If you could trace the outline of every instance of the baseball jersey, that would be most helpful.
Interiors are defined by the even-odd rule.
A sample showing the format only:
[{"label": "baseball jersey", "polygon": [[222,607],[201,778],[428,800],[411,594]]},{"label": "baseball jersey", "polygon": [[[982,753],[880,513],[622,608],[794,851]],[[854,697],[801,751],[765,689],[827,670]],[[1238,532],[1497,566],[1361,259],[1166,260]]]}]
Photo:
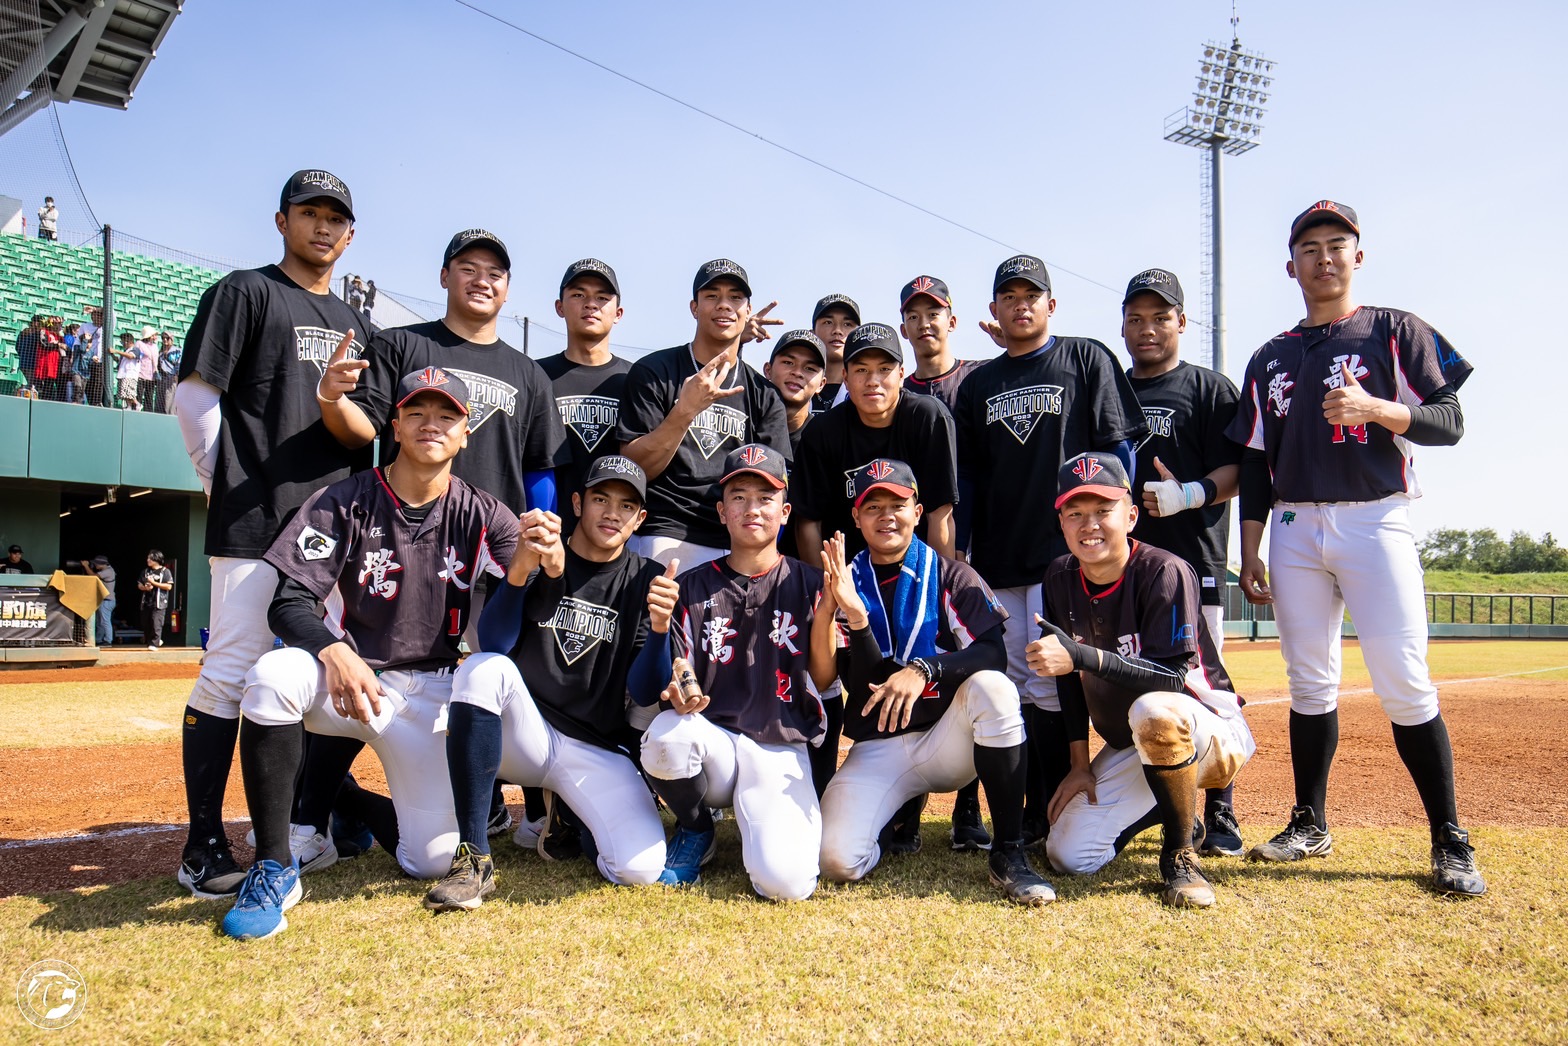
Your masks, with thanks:
[{"label": "baseball jersey", "polygon": [[[941,611],[935,643],[941,652],[966,649],[978,637],[1007,621],[1007,612],[971,566],[938,555],[939,604]],[[926,692],[914,705],[907,728],[894,723],[887,731],[877,729],[880,706],[869,715],[864,714],[870,691],[851,694],[846,681],[843,733],[854,741],[870,740],[930,729],[948,709],[961,683],[949,679],[927,684]],[[893,564],[891,572],[877,571],[884,606],[892,602],[901,564]],[[873,682],[883,682],[902,666],[892,658],[884,658],[880,668],[872,674]],[[847,624],[841,611],[837,616],[840,645],[847,644]],[[840,649],[840,679],[848,680],[847,651]],[[905,637],[894,635],[895,650]],[[896,629],[896,622],[889,616],[889,629]]]},{"label": "baseball jersey", "polygon": [[[1063,555],[1051,564],[1044,583],[1044,616],[1077,641],[1127,657],[1151,660],[1186,659],[1186,691],[1196,699],[1209,692],[1234,693],[1233,685],[1216,651],[1199,603],[1196,576],[1188,564],[1175,555],[1142,542],[1132,540],[1129,560],[1121,579],[1098,593],[1088,584],[1075,557]],[[1108,682],[1090,672],[1080,674],[1091,722],[1109,747],[1120,749],[1133,745],[1129,715],[1132,704],[1143,695]],[[1232,703],[1229,697],[1211,702],[1221,705]]]},{"label": "baseball jersey", "polygon": [[536,362],[501,340],[483,346],[466,340],[438,320],[385,330],[372,339],[366,358],[371,362],[350,397],[381,430],[382,464],[395,461],[398,450],[391,433],[396,388],[403,375],[436,365],[461,378],[470,389],[468,445],[452,462],[452,474],[491,494],[518,514],[528,508],[523,480],[526,473],[554,469],[564,436],[549,380]]},{"label": "baseball jersey", "polygon": [[430,669],[454,666],[460,655],[458,644],[467,625],[475,580],[484,575],[502,576],[517,547],[517,517],[491,495],[453,476],[448,491],[433,502],[422,520],[409,520],[379,467],[341,480],[311,495],[265,553],[265,560],[325,603],[324,622],[333,635],[348,642],[372,669]]},{"label": "baseball jersey", "polygon": [[[928,396],[900,394],[890,426],[875,429],[862,422],[854,404],[846,401],[811,421],[801,441],[801,453],[792,476],[790,498],[795,516],[820,522],[824,539],[841,530],[846,537],[846,555],[853,555],[866,545],[851,515],[853,500],[850,484],[856,471],[877,458],[897,459],[911,466],[919,485],[920,502],[927,509],[957,502],[956,438],[952,417],[938,401]],[[924,517],[916,533],[925,533]]]},{"label": "baseball jersey", "polygon": [[1021,357],[1000,355],[969,374],[959,389],[956,415],[959,456],[975,489],[970,561],[991,587],[1007,588],[1038,584],[1050,561],[1052,543],[1060,540],[1060,525],[1054,503],[1056,473],[1064,460],[1090,450],[1113,450],[1122,440],[1140,440],[1147,430],[1143,414],[1126,376],[1106,346],[1092,339],[1054,336],[1040,349]]},{"label": "baseball jersey", "polygon": [[[791,454],[783,403],[771,384],[743,360],[730,372],[726,387],[743,386],[745,393],[717,401],[694,417],[665,470],[648,483],[647,519],[638,532],[643,536],[669,537],[713,548],[727,548],[730,540],[717,515],[718,485],[727,453],[750,442],[764,443],[786,455]],[[656,429],[674,408],[684,381],[699,369],[689,344],[658,351],[635,362],[627,375],[615,432],[610,441],[616,450]]]},{"label": "baseball jersey", "polygon": [[1328,392],[1343,385],[1342,364],[1349,362],[1358,382],[1374,397],[1416,406],[1444,386],[1459,389],[1474,369],[1441,334],[1410,312],[1365,306],[1327,324],[1310,327],[1299,325],[1262,345],[1247,364],[1238,412],[1226,433],[1233,441],[1266,453],[1277,500],[1288,502],[1367,502],[1397,493],[1420,494],[1413,466],[1412,444],[1379,425],[1337,426],[1324,420],[1322,404]]},{"label": "baseball jersey", "polygon": [[565,570],[560,578],[552,579],[542,572],[537,573],[525,593],[523,629],[511,654],[543,718],[563,734],[606,749],[627,744],[626,685],[631,662],[650,634],[647,595],[652,581],[662,573],[662,566],[626,549],[606,564],[586,560],[567,547]]},{"label": "baseball jersey", "polygon": [[348,355],[359,358],[368,340],[370,321],[334,295],[311,293],[293,281],[275,264],[260,269],[232,271],[203,294],[187,337],[178,377],[195,376],[219,389],[222,420],[207,515],[205,553],[210,556],[261,558],[289,515],[317,490],[371,464],[371,448],[348,451],[325,428],[315,396],[327,362],[348,329],[357,333]]},{"label": "baseball jersey", "polygon": [[571,361],[563,352],[540,360],[539,365],[551,382],[556,405],[565,434],[557,459],[558,513],[563,521],[562,535],[569,535],[577,522],[571,503],[571,494],[581,492],[581,484],[592,461],[599,456],[619,452],[619,447],[609,437],[617,423],[620,401],[631,362],[614,356],[604,365],[588,366]]},{"label": "baseball jersey", "polygon": [[751,578],[737,576],[722,558],[684,572],[679,578],[680,594],[672,631],[677,656],[687,656],[704,693],[712,700],[702,714],[714,724],[764,743],[785,744],[800,743],[819,744],[826,728],[822,702],[809,673],[810,623],[821,592],[823,573],[795,559],[783,556],[768,572]]},{"label": "baseball jersey", "polygon": [[956,361],[954,366],[943,374],[927,379],[918,378],[912,374],[906,377],[903,388],[908,391],[937,398],[951,412],[956,410],[958,392],[966,378],[986,361],[961,359]]},{"label": "baseball jersey", "polygon": [[1193,567],[1198,577],[1202,604],[1220,605],[1225,584],[1231,500],[1190,510],[1167,517],[1157,517],[1143,509],[1142,491],[1145,484],[1161,479],[1152,462],[1155,457],[1181,481],[1199,480],[1218,467],[1239,464],[1242,449],[1224,434],[1236,413],[1239,392],[1224,374],[1183,361],[1166,373],[1146,379],[1127,375],[1144,413],[1149,433],[1137,447],[1134,501],[1141,511],[1132,536],[1179,556]]}]

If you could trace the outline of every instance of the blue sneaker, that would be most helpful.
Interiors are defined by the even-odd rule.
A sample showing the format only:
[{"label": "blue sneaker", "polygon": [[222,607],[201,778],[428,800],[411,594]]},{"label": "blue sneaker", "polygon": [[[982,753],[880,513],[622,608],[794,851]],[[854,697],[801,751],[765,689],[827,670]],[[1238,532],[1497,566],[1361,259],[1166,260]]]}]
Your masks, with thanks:
[{"label": "blue sneaker", "polygon": [[697,885],[700,881],[700,870],[714,855],[717,834],[711,829],[705,832],[694,832],[678,826],[676,832],[669,844],[665,869],[657,881],[662,884],[674,886]]},{"label": "blue sneaker", "polygon": [[242,940],[265,939],[283,931],[288,925],[283,913],[303,897],[297,869],[292,863],[287,867],[271,860],[262,860],[252,866],[239,890],[235,905],[222,922],[222,932],[228,936]]}]

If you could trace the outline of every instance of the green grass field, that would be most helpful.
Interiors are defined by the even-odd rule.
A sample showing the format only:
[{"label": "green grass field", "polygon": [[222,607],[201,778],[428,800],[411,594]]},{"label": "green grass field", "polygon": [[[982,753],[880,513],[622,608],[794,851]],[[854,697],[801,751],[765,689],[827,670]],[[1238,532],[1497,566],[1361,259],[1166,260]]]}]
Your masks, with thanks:
[{"label": "green grass field", "polygon": [[1568,1033],[1568,882],[1546,871],[1568,862],[1568,839],[1560,829],[1478,834],[1492,894],[1469,902],[1439,899],[1425,890],[1426,842],[1422,831],[1343,830],[1334,855],[1293,868],[1207,861],[1221,901],[1209,912],[1170,911],[1152,893],[1157,855],[1151,834],[1096,876],[1056,879],[1062,900],[1038,911],[1007,906],[986,882],[982,859],[935,848],[941,826],[927,825],[928,851],[892,863],[858,886],[825,886],[808,902],[784,906],[755,900],[741,871],[733,822],[722,822],[719,853],[702,886],[685,892],[608,887],[582,861],[550,865],[505,843],[497,848],[501,888],[478,912],[435,917],[418,905],[426,885],[401,879],[380,851],[306,879],[308,894],[279,939],[242,945],[214,933],[226,906],[184,897],[168,878],[0,903],[0,958],[14,972],[43,957],[71,961],[87,980],[90,1001],[77,1025],[33,1037],[12,1011],[12,1036],[57,1042],[420,1040],[903,1042],[907,1041],[1266,1042],[1561,1042]]},{"label": "green grass field", "polygon": [[1425,588],[1427,592],[1568,594],[1568,572],[1500,574],[1490,574],[1456,571],[1426,571],[1425,576]]}]

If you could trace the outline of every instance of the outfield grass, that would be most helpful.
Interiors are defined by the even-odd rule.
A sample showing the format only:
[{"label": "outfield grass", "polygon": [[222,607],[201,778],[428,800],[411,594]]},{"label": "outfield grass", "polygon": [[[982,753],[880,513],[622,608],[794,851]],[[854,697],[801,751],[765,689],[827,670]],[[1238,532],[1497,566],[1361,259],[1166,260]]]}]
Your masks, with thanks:
[{"label": "outfield grass", "polygon": [[[81,1021],[47,1041],[389,1040],[830,1041],[1416,1041],[1561,1042],[1568,1034],[1568,882],[1544,871],[1568,862],[1568,832],[1542,830],[1477,833],[1490,896],[1470,902],[1438,898],[1424,889],[1427,842],[1422,830],[1337,831],[1334,855],[1291,868],[1207,861],[1221,903],[1206,913],[1164,909],[1152,892],[1157,853],[1150,833],[1098,876],[1056,879],[1063,900],[1039,911],[1007,906],[986,882],[982,858],[938,850],[943,825],[927,824],[927,852],[895,862],[858,887],[824,886],[811,901],[788,906],[756,901],[740,871],[733,822],[720,824],[720,851],[702,886],[690,891],[610,888],[581,861],[550,866],[506,843],[497,848],[500,890],[479,912],[434,917],[418,906],[426,884],[396,878],[390,859],[379,851],[307,879],[308,895],[276,940],[243,944],[215,935],[224,904],[191,900],[166,879],[0,903],[0,956],[13,972],[42,957],[71,961],[88,982],[89,1001]],[[7,1029],[20,1038],[29,1030],[11,1010]]]},{"label": "outfield grass", "polygon": [[1430,570],[1425,572],[1424,589],[1429,592],[1568,594],[1568,572],[1490,574],[1460,571],[1438,571]]}]

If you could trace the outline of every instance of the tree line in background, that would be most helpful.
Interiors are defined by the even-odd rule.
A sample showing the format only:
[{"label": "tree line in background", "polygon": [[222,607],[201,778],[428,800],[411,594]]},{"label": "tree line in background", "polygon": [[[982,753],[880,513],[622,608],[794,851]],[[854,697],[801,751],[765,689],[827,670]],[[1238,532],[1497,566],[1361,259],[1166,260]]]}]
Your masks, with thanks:
[{"label": "tree line in background", "polygon": [[1429,533],[1419,544],[1420,561],[1425,569],[1501,574],[1568,571],[1568,548],[1558,545],[1550,531],[1538,540],[1523,531],[1514,531],[1506,541],[1492,528],[1469,530],[1453,528],[1439,528]]}]

